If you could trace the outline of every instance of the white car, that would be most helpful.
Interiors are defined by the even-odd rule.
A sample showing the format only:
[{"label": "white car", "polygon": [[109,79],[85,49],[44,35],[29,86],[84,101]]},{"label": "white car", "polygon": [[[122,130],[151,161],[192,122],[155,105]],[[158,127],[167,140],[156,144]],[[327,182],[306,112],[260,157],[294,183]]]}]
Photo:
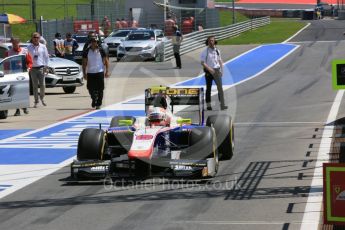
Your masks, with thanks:
[{"label": "white car", "polygon": [[[65,93],[75,93],[76,87],[83,86],[83,77],[80,65],[73,61],[68,60],[63,58],[55,57],[50,57],[48,66],[49,72],[45,79],[46,87],[49,88],[58,87],[62,87]],[[4,58],[7,50],[11,49],[12,45],[11,43],[2,43],[0,46],[0,58]],[[27,47],[30,43],[21,43],[20,46],[23,47]],[[32,94],[31,82],[30,80],[30,91]]]},{"label": "white car", "polygon": [[110,33],[110,35],[104,39],[104,43],[105,43],[108,45],[109,49],[109,53],[112,54],[117,55],[117,48],[124,39],[125,41],[125,39],[130,32],[134,30],[135,29],[120,29]]},{"label": "white car", "polygon": [[23,55],[17,55],[1,59],[0,64],[0,119],[6,119],[9,109],[25,108],[29,107],[29,75],[26,67],[25,56]]},{"label": "white car", "polygon": [[118,46],[117,51],[117,58],[118,62],[121,58],[132,56],[139,57],[142,59],[155,59],[159,55],[163,55],[164,51],[164,43],[166,39],[162,30],[156,29],[150,29],[146,30],[136,30],[132,31],[124,41]]},{"label": "white car", "polygon": [[79,46],[76,50],[75,53],[74,60],[79,63],[83,62],[82,61],[83,50],[84,46],[88,39],[88,38],[87,34],[76,34],[72,36],[77,42]]}]

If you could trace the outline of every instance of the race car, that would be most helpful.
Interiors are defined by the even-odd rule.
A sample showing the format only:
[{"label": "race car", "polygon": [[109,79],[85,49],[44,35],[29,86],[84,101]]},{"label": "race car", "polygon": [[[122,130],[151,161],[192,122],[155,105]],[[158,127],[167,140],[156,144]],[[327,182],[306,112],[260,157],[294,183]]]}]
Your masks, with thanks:
[{"label": "race car", "polygon": [[[219,159],[230,159],[234,151],[234,129],[231,117],[227,115],[211,115],[204,122],[203,88],[184,88],[152,87],[145,90],[145,110],[146,116],[142,117],[124,116],[116,116],[111,119],[110,126],[106,130],[91,128],[84,129],[79,136],[77,152],[77,158],[71,165],[71,178],[76,179],[84,179],[116,177],[133,177],[142,179],[153,176],[174,177],[191,177],[195,178],[214,177],[217,173],[219,165]],[[174,114],[174,107],[179,105],[192,106],[198,106],[196,124],[189,118],[183,118]]]}]

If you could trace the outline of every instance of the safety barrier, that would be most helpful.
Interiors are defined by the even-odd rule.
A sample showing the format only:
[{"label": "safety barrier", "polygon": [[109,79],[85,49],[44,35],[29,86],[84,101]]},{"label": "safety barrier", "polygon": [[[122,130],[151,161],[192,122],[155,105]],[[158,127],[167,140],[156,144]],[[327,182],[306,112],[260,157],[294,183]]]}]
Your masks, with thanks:
[{"label": "safety barrier", "polygon": [[[270,24],[270,16],[255,18],[250,20],[230,25],[225,27],[205,29],[206,30],[193,32],[186,35],[184,35],[184,39],[181,45],[180,50],[180,54],[184,54],[196,49],[200,48],[205,47],[205,41],[208,36],[213,35],[219,40],[236,36],[243,32],[257,28],[266,25]],[[173,58],[173,53],[172,42],[170,38],[169,40],[164,43],[164,56],[158,61],[167,61]]]}]

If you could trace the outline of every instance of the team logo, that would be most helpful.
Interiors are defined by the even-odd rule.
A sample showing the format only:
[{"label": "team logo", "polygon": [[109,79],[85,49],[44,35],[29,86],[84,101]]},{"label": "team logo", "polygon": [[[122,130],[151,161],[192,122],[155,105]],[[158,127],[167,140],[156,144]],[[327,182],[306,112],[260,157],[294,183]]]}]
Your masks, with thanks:
[{"label": "team logo", "polygon": [[12,96],[14,92],[14,89],[12,85],[1,85],[0,88],[0,101],[1,103],[10,102],[12,100]]}]

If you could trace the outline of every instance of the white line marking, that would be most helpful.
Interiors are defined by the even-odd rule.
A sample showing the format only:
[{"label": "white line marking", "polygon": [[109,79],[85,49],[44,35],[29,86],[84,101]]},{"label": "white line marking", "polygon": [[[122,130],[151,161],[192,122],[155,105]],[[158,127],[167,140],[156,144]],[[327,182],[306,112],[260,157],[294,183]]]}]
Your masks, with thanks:
[{"label": "white line marking", "polygon": [[[193,224],[212,225],[282,225],[288,222],[286,221],[178,221],[173,223],[184,224]],[[302,223],[301,221],[288,221],[289,224],[298,224],[298,225]],[[302,222],[305,224],[310,225],[308,226],[315,224],[315,221],[311,221],[309,222]]]},{"label": "white line marking", "polygon": [[283,42],[282,43],[284,44],[288,42],[300,33],[305,29],[311,25],[311,23],[308,23],[306,26],[301,29],[296,33],[292,36]]},{"label": "white line marking", "polygon": [[[304,230],[317,229],[320,221],[320,217],[323,196],[312,196],[316,189],[322,188],[323,184],[323,178],[316,177],[323,174],[323,170],[322,165],[324,161],[322,158],[327,156],[329,162],[329,154],[332,142],[330,141],[333,135],[334,125],[330,125],[328,128],[323,131],[322,137],[320,145],[318,152],[317,161],[315,167],[312,183],[304,213],[302,223],[300,230]],[[339,90],[336,95],[326,122],[326,124],[330,124],[332,122],[336,120],[342,98],[344,94],[344,90]],[[309,224],[305,224],[308,222],[316,222],[312,226]]]},{"label": "white line marking", "polygon": [[341,40],[334,40],[332,41],[308,41],[292,42],[288,42],[288,44],[301,44],[316,43],[330,43],[345,42]]}]

